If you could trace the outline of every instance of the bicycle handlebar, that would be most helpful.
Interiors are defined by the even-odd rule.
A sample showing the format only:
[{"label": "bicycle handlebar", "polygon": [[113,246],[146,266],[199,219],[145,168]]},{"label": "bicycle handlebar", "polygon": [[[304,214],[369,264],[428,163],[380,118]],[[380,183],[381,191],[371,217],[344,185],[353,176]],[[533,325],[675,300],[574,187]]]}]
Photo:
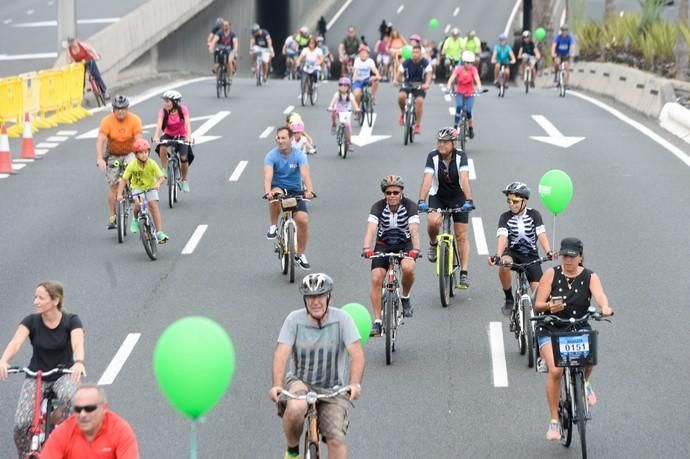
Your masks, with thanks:
[{"label": "bicycle handlebar", "polygon": [[345,386],[340,388],[334,388],[335,390],[333,392],[321,394],[311,391],[301,395],[297,395],[290,392],[284,389],[281,392],[281,394],[290,399],[299,400],[306,400],[309,404],[313,404],[322,399],[333,398],[337,396],[350,393],[350,386]]},{"label": "bicycle handlebar", "polygon": [[[470,96],[477,97],[481,95],[481,94],[489,92],[489,89],[485,88],[481,88],[483,89],[479,92],[476,92],[476,91]],[[454,96],[458,94],[455,91],[451,90],[448,94],[451,96]]]},{"label": "bicycle handlebar", "polygon": [[[395,258],[402,259],[410,257],[408,252],[401,251],[399,252],[375,252],[374,255],[370,256],[369,259],[378,258]],[[422,258],[421,252],[420,254],[419,252],[418,257],[418,258]]]},{"label": "bicycle handlebar", "polygon": [[174,138],[170,139],[163,139],[158,142],[157,145],[164,145],[177,144],[190,146],[194,144],[194,139],[190,142],[185,141],[177,138]]},{"label": "bicycle handlebar", "polygon": [[[594,306],[590,306],[587,312],[581,318],[577,319],[571,317],[566,319],[552,314],[544,314],[530,318],[531,321],[539,322],[543,322],[547,325],[556,325],[556,324],[573,326],[587,321],[591,319],[598,321],[605,321],[609,322],[611,321],[601,314]],[[612,310],[611,315],[607,317],[610,317],[614,315]]]},{"label": "bicycle handlebar", "polygon": [[[273,196],[270,200],[268,195],[263,195],[261,199],[266,199],[270,202],[277,202],[283,199],[295,198],[298,201],[304,201],[309,202],[312,200],[307,198],[300,194],[295,194],[279,193],[277,194],[273,194]],[[316,193],[312,192],[314,198],[318,197]]]},{"label": "bicycle handlebar", "polygon": [[421,211],[425,213],[436,212],[443,214],[465,213],[470,213],[470,211],[466,211],[461,208],[463,207],[460,207],[456,208],[431,208],[427,209],[429,210]]},{"label": "bicycle handlebar", "polygon": [[552,261],[552,257],[544,256],[526,263],[520,263],[510,262],[504,261],[499,259],[495,264],[498,266],[507,267],[513,268],[519,270],[523,270],[532,265],[536,264],[540,264],[548,261]]},{"label": "bicycle handlebar", "polygon": [[[8,367],[8,374],[18,374],[23,373],[28,376],[32,378],[36,378],[40,370],[38,371],[33,371],[26,367]],[[71,374],[72,370],[68,368],[55,368],[48,371],[42,372],[42,377],[50,376],[57,373],[66,374]]]}]

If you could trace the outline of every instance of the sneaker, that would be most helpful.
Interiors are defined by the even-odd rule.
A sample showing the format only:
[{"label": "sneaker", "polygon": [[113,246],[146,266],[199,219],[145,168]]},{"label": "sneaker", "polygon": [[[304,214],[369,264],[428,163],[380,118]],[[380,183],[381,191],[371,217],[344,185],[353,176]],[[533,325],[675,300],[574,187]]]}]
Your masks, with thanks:
[{"label": "sneaker", "polygon": [[299,264],[301,268],[305,270],[309,270],[311,268],[309,263],[305,254],[302,254],[298,256],[295,256],[295,261]]},{"label": "sneaker", "polygon": [[532,79],[532,81],[530,81],[530,86],[531,88],[535,88],[535,83]]},{"label": "sneaker", "polygon": [[403,309],[403,317],[412,317],[413,315],[413,308],[412,306],[409,298],[401,298],[401,301]]},{"label": "sneaker", "polygon": [[537,372],[542,373],[548,373],[548,368],[544,359],[538,356],[537,361]]},{"label": "sneaker", "polygon": [[470,139],[473,139],[475,135],[474,133],[474,129],[473,127],[469,127],[468,135]]},{"label": "sneaker", "polygon": [[458,284],[458,288],[463,289],[468,289],[469,287],[469,278],[467,273],[461,273],[459,277]]},{"label": "sneaker", "polygon": [[372,328],[370,332],[370,337],[380,337],[382,334],[382,324],[381,320],[375,320],[373,324],[372,323]]},{"label": "sneaker", "polygon": [[284,459],[292,459],[299,458],[299,454],[294,455],[287,451],[286,450],[284,457]]},{"label": "sneaker", "polygon": [[266,238],[270,240],[272,240],[276,238],[278,229],[276,225],[271,225],[266,235]]},{"label": "sneaker", "polygon": [[509,317],[511,313],[513,307],[514,299],[512,298],[506,298],[503,306],[501,309],[502,314],[507,317]]},{"label": "sneaker", "polygon": [[399,124],[400,126],[404,126],[404,115],[401,114],[399,120]]},{"label": "sneaker", "polygon": [[560,428],[560,423],[556,420],[551,420],[546,434],[546,439],[549,441],[558,441],[561,439]]},{"label": "sneaker", "polygon": [[427,258],[430,262],[435,263],[437,260],[437,245],[430,244],[427,251]]},{"label": "sneaker", "polygon": [[597,401],[597,398],[595,392],[594,392],[590,382],[589,381],[585,381],[585,392],[588,406],[592,406],[596,405]]},{"label": "sneaker", "polygon": [[416,135],[420,135],[421,133],[421,125],[416,123],[414,131]]},{"label": "sneaker", "polygon": [[187,180],[183,180],[182,182],[181,180],[181,190],[186,193],[188,193],[190,192],[190,188]]},{"label": "sneaker", "polygon": [[115,229],[117,228],[116,219],[116,215],[109,216],[107,228],[109,230]]},{"label": "sneaker", "polygon": [[498,80],[494,80],[493,85],[497,87],[499,87],[499,83]]},{"label": "sneaker", "polygon": [[135,233],[139,232],[140,229],[140,225],[138,220],[137,219],[133,219],[130,223],[130,233]]},{"label": "sneaker", "polygon": [[165,244],[168,240],[169,239],[167,235],[162,231],[158,231],[157,235],[158,243],[161,244]]}]

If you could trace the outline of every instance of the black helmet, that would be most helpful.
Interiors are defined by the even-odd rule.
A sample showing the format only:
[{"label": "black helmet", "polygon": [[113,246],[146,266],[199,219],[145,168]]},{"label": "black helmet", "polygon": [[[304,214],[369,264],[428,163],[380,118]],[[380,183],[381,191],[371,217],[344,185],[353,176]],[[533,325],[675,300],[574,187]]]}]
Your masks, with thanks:
[{"label": "black helmet", "polygon": [[453,127],[444,127],[438,131],[436,139],[446,141],[456,141],[458,134],[457,130]]},{"label": "black helmet", "polygon": [[333,290],[333,281],[331,277],[323,273],[313,273],[304,277],[299,288],[300,292],[303,296],[317,296],[329,293]]},{"label": "black helmet", "polygon": [[259,24],[255,23],[251,26],[251,29],[252,33],[255,33],[260,30],[260,28]]},{"label": "black helmet", "polygon": [[530,195],[530,189],[525,183],[515,181],[508,184],[502,192],[502,193],[506,195],[512,194],[525,199],[529,199]]},{"label": "black helmet", "polygon": [[217,17],[215,21],[215,26],[218,27],[222,27],[225,21],[224,20],[222,17]]},{"label": "black helmet", "polygon": [[112,105],[113,109],[117,109],[128,108],[130,104],[129,100],[126,96],[122,95],[117,95],[113,98],[112,103]]},{"label": "black helmet", "polygon": [[403,189],[405,185],[404,181],[401,176],[395,175],[388,175],[382,179],[380,184],[381,190],[385,192],[386,188],[393,186],[397,186]]}]

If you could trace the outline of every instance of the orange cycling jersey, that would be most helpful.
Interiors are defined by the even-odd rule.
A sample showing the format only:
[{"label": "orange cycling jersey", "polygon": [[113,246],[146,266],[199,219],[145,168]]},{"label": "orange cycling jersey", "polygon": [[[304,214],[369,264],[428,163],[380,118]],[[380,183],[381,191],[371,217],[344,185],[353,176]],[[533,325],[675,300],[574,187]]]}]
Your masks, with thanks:
[{"label": "orange cycling jersey", "polygon": [[107,115],[101,122],[99,132],[105,135],[108,141],[107,146],[109,154],[120,156],[128,154],[132,152],[132,145],[136,136],[142,133],[143,128],[141,119],[135,114],[128,112],[124,120],[121,121],[117,119],[114,113]]}]

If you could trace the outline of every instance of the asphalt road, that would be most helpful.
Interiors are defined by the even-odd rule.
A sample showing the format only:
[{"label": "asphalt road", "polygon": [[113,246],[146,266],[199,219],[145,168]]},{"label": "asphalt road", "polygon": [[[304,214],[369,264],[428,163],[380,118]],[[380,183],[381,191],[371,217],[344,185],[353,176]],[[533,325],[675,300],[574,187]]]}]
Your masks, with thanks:
[{"label": "asphalt road", "polygon": [[[531,205],[543,213],[551,239],[555,222],[536,197],[539,178],[552,167],[565,170],[574,182],[575,194],[569,208],[557,218],[556,238],[574,235],[584,240],[586,264],[600,274],[616,316],[613,324],[600,324],[599,365],[592,380],[600,401],[588,430],[590,457],[689,457],[687,414],[690,408],[682,382],[690,377],[684,350],[690,346],[685,319],[690,288],[683,261],[690,248],[685,229],[690,218],[686,197],[690,184],[687,167],[648,137],[573,94],[561,100],[552,88],[540,88],[527,95],[512,87],[503,100],[491,92],[478,99],[475,111],[477,137],[467,145],[476,173],[472,189],[485,238],[471,230],[470,290],[459,294],[451,308],[441,309],[432,264],[420,259],[413,296],[415,316],[404,324],[392,366],[385,366],[382,340],[371,339],[365,346],[367,362],[362,398],[352,411],[349,437],[350,457],[411,458],[415,457],[474,458],[580,457],[576,439],[569,450],[543,440],[549,417],[543,393],[544,377],[527,368],[499,312],[502,298],[495,270],[486,265],[486,252],[476,248],[485,240],[493,254],[495,226],[506,205],[500,190],[512,180],[523,180],[535,190]],[[170,239],[156,262],[149,262],[137,239],[118,246],[114,232],[105,231],[105,185],[94,164],[94,139],[76,139],[96,127],[101,114],[61,129],[78,131],[48,151],[45,159],[27,165],[19,175],[0,180],[0,289],[3,293],[0,335],[3,347],[22,317],[30,312],[35,283],[48,278],[60,279],[66,286],[66,306],[85,321],[88,378],[97,381],[129,333],[142,335],[108,392],[111,407],[133,424],[144,458],[182,458],[188,456],[189,424],[170,407],[158,390],[152,371],[152,353],[158,336],[174,319],[200,313],[217,321],[231,333],[237,351],[237,368],[231,389],[199,429],[200,457],[279,457],[285,447],[279,421],[267,396],[272,354],[279,329],[287,313],[302,306],[296,285],[288,284],[266,239],[267,213],[261,194],[262,157],[274,144],[266,128],[282,124],[286,107],[298,105],[296,82],[271,80],[266,88],[256,88],[251,80],[236,80],[229,101],[215,99],[213,82],[206,80],[179,88],[194,117],[232,111],[206,134],[223,137],[196,146],[197,159],[190,176],[192,190],[174,210],[164,209],[163,220]],[[428,93],[422,133],[412,146],[404,147],[394,102],[396,90],[386,83],[380,88],[374,134],[392,137],[357,149],[343,161],[337,155],[325,106],[336,85],[322,84],[317,107],[297,108],[320,151],[309,159],[318,199],[312,202],[308,255],[314,271],[327,271],[336,281],[334,304],[368,303],[369,268],[359,255],[369,207],[380,197],[379,178],[392,172],[406,177],[408,195],[416,199],[426,155],[434,146],[434,130],[451,123],[447,102],[437,83]],[[455,6],[443,1],[430,11],[408,5],[397,15],[398,4],[386,2],[372,18],[355,0],[332,29],[336,38],[350,22],[373,35],[384,14],[408,34],[423,29],[429,16],[450,17]],[[0,385],[0,457],[12,457],[11,427],[20,381],[16,378]],[[495,386],[489,335],[490,322],[502,322],[508,387]],[[565,150],[529,139],[545,133],[530,116],[545,115],[565,136],[585,136],[584,140]],[[480,18],[473,22],[480,36],[498,34],[509,13],[484,15],[480,4],[467,4],[465,15]],[[160,103],[156,97],[132,107],[147,123],[153,123]],[[209,227],[192,255],[181,255],[182,248],[200,223]],[[228,182],[240,161],[249,162],[237,182]],[[27,345],[15,363],[28,362]],[[37,143],[55,132],[39,132]]]}]

